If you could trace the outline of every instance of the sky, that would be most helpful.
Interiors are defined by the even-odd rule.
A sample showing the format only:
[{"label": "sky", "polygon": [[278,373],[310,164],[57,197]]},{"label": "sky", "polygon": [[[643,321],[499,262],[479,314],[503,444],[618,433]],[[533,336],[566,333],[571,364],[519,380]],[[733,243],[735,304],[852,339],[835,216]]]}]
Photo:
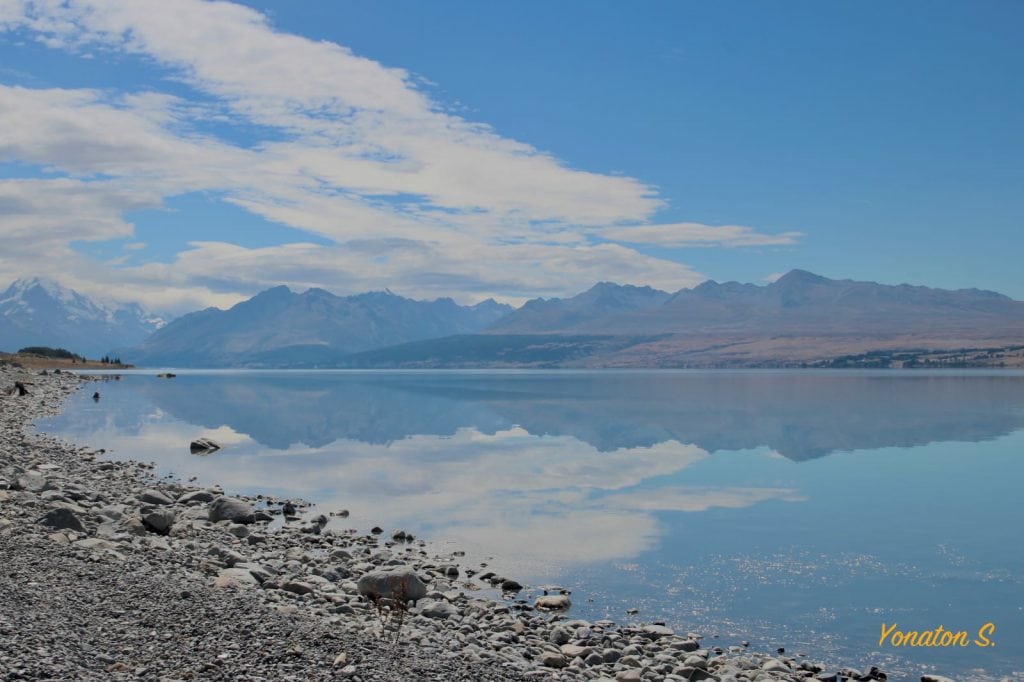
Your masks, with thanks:
[{"label": "sky", "polygon": [[980,287],[1024,299],[1020,254],[1024,252],[1024,46],[1024,4],[1014,0],[826,3],[797,0],[629,3],[594,1],[480,3],[412,0],[215,3],[198,0],[0,0],[0,286],[18,277],[44,276],[101,299],[138,303],[170,316],[210,305],[227,306],[270,286],[321,287],[341,295],[385,288],[415,298],[453,297],[461,303],[572,295],[604,280],[674,290],[709,279],[764,283],[797,266],[831,277],[954,288]]}]

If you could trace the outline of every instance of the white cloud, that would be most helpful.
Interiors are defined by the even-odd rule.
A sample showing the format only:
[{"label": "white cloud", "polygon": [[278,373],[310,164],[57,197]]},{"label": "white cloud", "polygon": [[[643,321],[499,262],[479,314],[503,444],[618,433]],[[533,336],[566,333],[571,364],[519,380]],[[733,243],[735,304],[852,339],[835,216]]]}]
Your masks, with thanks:
[{"label": "white cloud", "polygon": [[683,223],[655,225],[641,225],[609,228],[601,231],[601,236],[612,240],[636,244],[647,244],[673,248],[694,247],[745,247],[791,245],[797,243],[803,233],[792,231],[775,234],[762,234],[749,227],[732,225],[715,226],[698,223]]},{"label": "white cloud", "polygon": [[[4,185],[21,211],[0,217],[0,234],[22,240],[23,249],[62,255],[62,266],[51,257],[33,262],[34,271],[80,282],[85,292],[140,300],[165,311],[182,312],[187,305],[231,303],[270,284],[319,285],[343,294],[386,286],[417,297],[451,295],[466,301],[491,296],[514,302],[534,295],[569,295],[605,279],[677,289],[705,279],[684,264],[643,255],[622,244],[749,246],[793,243],[800,234],[763,235],[743,226],[647,225],[663,204],[653,188],[633,178],[575,170],[545,152],[447,112],[417,87],[409,73],[358,56],[342,46],[278,32],[255,10],[231,3],[194,0],[83,0],[68,2],[0,0],[0,29],[19,29],[54,48],[100,56],[125,53],[144,57],[193,90],[187,96],[144,90],[117,93],[86,89],[38,89],[0,85],[0,161],[28,162],[59,178]],[[160,206],[166,198],[203,190],[256,215],[325,238],[330,246],[298,243],[259,248],[201,241],[178,255],[174,263],[137,264],[124,256],[104,265],[71,255],[70,240],[132,239],[125,212]],[[0,274],[15,276],[29,266],[0,257]],[[211,121],[247,137],[243,146],[231,135],[209,133]],[[55,205],[57,182],[64,182],[71,204]]]}]

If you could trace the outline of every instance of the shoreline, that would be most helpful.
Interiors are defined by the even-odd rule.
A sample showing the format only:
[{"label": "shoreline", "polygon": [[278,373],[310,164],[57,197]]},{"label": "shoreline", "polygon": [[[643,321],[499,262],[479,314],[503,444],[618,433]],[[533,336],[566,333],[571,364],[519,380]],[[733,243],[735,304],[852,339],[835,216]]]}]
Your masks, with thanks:
[{"label": "shoreline", "polygon": [[[14,586],[28,592],[12,602],[33,602],[32,592],[41,585],[51,602],[62,602],[64,609],[20,609],[12,604],[0,607],[0,673],[9,670],[5,679],[44,678],[202,679],[507,680],[794,680],[887,679],[877,668],[831,670],[800,656],[751,652],[740,642],[718,648],[691,634],[676,634],[662,624],[589,623],[543,605],[558,606],[563,595],[551,595],[540,603],[475,597],[464,576],[472,574],[450,557],[429,555],[420,542],[325,527],[327,517],[300,519],[295,511],[257,497],[228,497],[217,487],[201,488],[151,476],[152,464],[97,459],[98,452],[24,431],[34,420],[60,410],[64,399],[91,379],[67,373],[42,375],[0,367],[0,388],[31,379],[30,395],[0,397],[0,560]],[[370,585],[384,571],[405,576],[419,600],[405,613],[393,614],[384,633],[381,616],[366,597]],[[86,626],[74,626],[65,609],[94,610],[77,600],[106,581],[117,587],[102,601],[114,615],[96,614]],[[162,636],[151,623],[158,620],[169,636],[186,626],[195,635],[189,645],[139,647],[140,635],[117,612],[137,612],[142,640]],[[25,633],[57,630],[64,649],[55,657]],[[224,632],[224,620],[214,616],[227,608],[246,627]],[[32,565],[39,580],[19,581],[24,565]],[[253,648],[254,635],[260,647],[249,659],[235,653]],[[224,650],[209,656],[197,639]],[[139,595],[131,588],[153,582]],[[127,649],[114,646],[129,635]],[[286,511],[289,519],[277,529],[278,521]]]}]

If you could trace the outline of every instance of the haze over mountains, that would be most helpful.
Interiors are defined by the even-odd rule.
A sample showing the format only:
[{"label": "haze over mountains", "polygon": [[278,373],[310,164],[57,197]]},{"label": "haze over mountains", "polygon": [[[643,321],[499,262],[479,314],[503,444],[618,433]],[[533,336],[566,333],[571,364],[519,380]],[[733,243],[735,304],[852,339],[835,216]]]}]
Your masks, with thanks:
[{"label": "haze over mountains", "polygon": [[[906,285],[893,286],[825,278],[803,270],[794,270],[769,285],[709,282],[673,293],[642,287],[604,282],[568,299],[533,299],[517,309],[490,300],[464,307],[449,299],[418,301],[382,291],[343,297],[316,288],[298,294],[283,286],[269,289],[227,310],[212,308],[188,314],[158,329],[136,306],[113,310],[53,284],[21,282],[11,286],[0,302],[0,347],[67,344],[71,350],[96,355],[117,349],[125,360],[143,366],[210,367],[699,367],[815,366],[842,357],[887,352],[1024,346],[1024,303],[993,292],[971,289],[953,291]],[[5,330],[31,330],[14,337]]]}]

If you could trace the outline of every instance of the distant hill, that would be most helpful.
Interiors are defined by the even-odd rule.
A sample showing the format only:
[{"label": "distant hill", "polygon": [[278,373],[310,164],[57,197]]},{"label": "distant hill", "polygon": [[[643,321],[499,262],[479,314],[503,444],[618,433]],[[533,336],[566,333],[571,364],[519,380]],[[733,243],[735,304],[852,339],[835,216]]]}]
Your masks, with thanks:
[{"label": "distant hill", "polygon": [[12,352],[27,346],[46,346],[67,348],[75,353],[95,359],[116,349],[140,343],[159,327],[160,321],[135,304],[116,306],[99,302],[50,280],[32,278],[14,281],[0,296],[0,350]]},{"label": "distant hill", "polygon": [[123,359],[134,364],[192,367],[296,367],[331,366],[353,353],[424,339],[478,332],[510,312],[511,307],[488,300],[473,306],[462,306],[447,298],[430,301],[417,301],[387,292],[374,292],[341,298],[317,287],[300,294],[280,285],[226,310],[211,308],[186,315],[168,324],[140,344],[121,353]]},{"label": "distant hill", "polygon": [[574,297],[532,300],[517,309],[489,300],[474,306],[460,306],[450,299],[418,301],[382,291],[341,298],[319,288],[298,294],[283,286],[269,289],[227,310],[211,308],[176,319],[133,348],[120,351],[121,358],[136,365],[196,367],[481,367],[761,367],[1020,366],[1024,360],[1024,304],[997,293],[973,289],[951,291],[924,287],[829,279],[803,270],[793,270],[773,283],[764,285],[709,282],[673,293],[642,287],[603,282]]},{"label": "distant hill", "polygon": [[618,316],[658,308],[673,296],[669,293],[645,287],[602,282],[582,293],[567,299],[533,299],[500,320],[488,330],[492,333],[507,334],[520,334],[586,332],[591,333],[605,326],[605,320],[613,320]]},{"label": "distant hill", "polygon": [[[906,285],[893,286],[847,280],[833,280],[802,270],[794,270],[766,286],[708,281],[692,289],[683,289],[671,295],[646,288],[602,284],[571,299],[532,300],[490,330],[494,333],[654,334],[803,334],[876,332],[880,334],[926,333],[975,330],[980,324],[985,330],[1017,328],[1024,319],[1024,304],[997,293],[974,289],[953,291]],[[543,310],[543,316],[529,313]]]},{"label": "distant hill", "polygon": [[[1019,348],[1024,342],[1024,304],[997,293],[974,289],[952,291],[916,286],[829,279],[803,270],[794,270],[769,285],[709,282],[671,294],[646,288],[603,283],[571,299],[533,299],[474,338],[463,336],[376,350],[346,359],[347,365],[399,367],[510,366],[509,358],[523,358],[523,366],[584,367],[968,366],[983,365],[1020,365]],[[931,350],[984,349],[978,352],[933,354]]]}]

